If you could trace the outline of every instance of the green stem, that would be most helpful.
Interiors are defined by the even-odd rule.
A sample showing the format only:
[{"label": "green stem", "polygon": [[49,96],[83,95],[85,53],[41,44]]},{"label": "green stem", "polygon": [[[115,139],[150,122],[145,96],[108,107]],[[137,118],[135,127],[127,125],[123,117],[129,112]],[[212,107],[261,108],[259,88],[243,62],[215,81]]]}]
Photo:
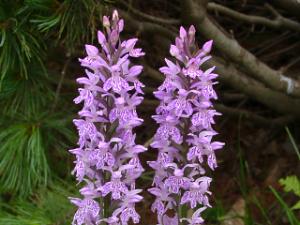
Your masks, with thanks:
[{"label": "green stem", "polygon": [[[110,210],[110,206],[109,199],[107,197],[104,197],[100,198],[100,204],[102,207],[102,218],[108,218]],[[109,176],[108,172],[104,172],[104,183],[108,180]],[[106,222],[102,222],[101,225],[106,225]]]},{"label": "green stem", "polygon": [[[101,212],[102,216],[101,214],[101,219],[104,218],[104,200],[105,199],[101,198],[99,200],[100,205],[102,209],[102,214]],[[106,223],[102,222],[101,221],[101,225],[104,225]]]},{"label": "green stem", "polygon": [[184,224],[180,222],[181,217],[182,218],[186,218],[187,216],[187,207],[186,205],[182,205],[178,204],[180,203],[180,197],[179,195],[177,202],[178,206],[177,210],[178,218],[178,225],[181,225]]},{"label": "green stem", "polygon": [[178,209],[178,224],[180,225],[180,220],[182,217],[182,206],[179,206]]},{"label": "green stem", "polygon": [[[104,216],[106,219],[109,215],[110,207],[109,198],[105,197],[107,198],[104,198]],[[105,182],[109,179],[109,175],[108,172],[105,172],[105,177],[104,175]]]}]

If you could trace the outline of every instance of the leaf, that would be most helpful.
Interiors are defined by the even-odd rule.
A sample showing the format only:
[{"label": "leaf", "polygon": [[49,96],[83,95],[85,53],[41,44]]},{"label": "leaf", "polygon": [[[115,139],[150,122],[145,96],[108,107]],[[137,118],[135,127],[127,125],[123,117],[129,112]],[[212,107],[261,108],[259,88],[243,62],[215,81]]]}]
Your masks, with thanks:
[{"label": "leaf", "polygon": [[288,127],[285,127],[287,133],[292,144],[295,151],[297,155],[299,160],[300,160],[300,152],[296,143]]},{"label": "leaf", "polygon": [[50,29],[55,27],[60,21],[60,15],[56,16],[57,15],[54,15],[50,17],[42,17],[35,19],[31,20],[32,23],[34,23],[38,24],[38,29],[42,32],[46,32],[50,30]]},{"label": "leaf", "polygon": [[299,210],[300,208],[300,201],[299,201],[291,208],[294,210]]},{"label": "leaf", "polygon": [[295,176],[289,176],[287,177],[283,179],[283,178],[279,180],[279,183],[284,186],[284,191],[287,192],[292,192],[296,195],[300,197],[300,180]]}]

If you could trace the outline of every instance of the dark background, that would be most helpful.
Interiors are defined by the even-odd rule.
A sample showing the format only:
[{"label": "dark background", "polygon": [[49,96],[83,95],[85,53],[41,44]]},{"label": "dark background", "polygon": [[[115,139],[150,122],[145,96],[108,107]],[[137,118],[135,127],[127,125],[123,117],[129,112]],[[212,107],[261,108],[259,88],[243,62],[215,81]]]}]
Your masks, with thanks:
[{"label": "dark background", "polygon": [[[282,225],[287,224],[299,224],[299,209],[292,208],[300,199],[299,165],[300,156],[297,146],[299,142],[300,92],[300,2],[295,0],[276,0],[272,1],[250,0],[118,0],[12,0],[0,0],[0,160],[0,225],[69,225],[76,208],[68,202],[67,196],[77,196],[79,187],[71,174],[74,159],[67,150],[76,147],[77,136],[72,120],[80,108],[71,101],[77,94],[75,79],[84,73],[77,59],[85,55],[84,43],[96,43],[96,30],[101,29],[102,15],[110,15],[115,8],[125,20],[125,30],[122,35],[123,39],[136,36],[140,39],[139,44],[147,54],[140,62],[145,66],[141,79],[146,85],[146,97],[138,113],[146,122],[137,129],[139,144],[146,143],[155,132],[156,127],[151,117],[157,104],[152,94],[162,81],[163,77],[158,71],[165,57],[169,57],[168,49],[178,32],[180,25],[187,27],[193,23],[196,27],[199,46],[209,39],[214,39],[213,58],[208,64],[216,65],[219,76],[217,88],[219,98],[214,107],[224,115],[217,119],[216,129],[220,134],[217,139],[226,143],[225,148],[217,154],[220,167],[210,175],[213,177],[211,203],[214,207],[205,213],[207,224],[237,225],[260,224]],[[155,224],[155,217],[149,210],[153,198],[144,192],[145,201],[137,207],[143,218],[141,224]],[[151,174],[146,174],[139,180],[139,187],[147,189],[151,184]],[[143,162],[155,158],[156,151],[152,149],[142,155]]]}]

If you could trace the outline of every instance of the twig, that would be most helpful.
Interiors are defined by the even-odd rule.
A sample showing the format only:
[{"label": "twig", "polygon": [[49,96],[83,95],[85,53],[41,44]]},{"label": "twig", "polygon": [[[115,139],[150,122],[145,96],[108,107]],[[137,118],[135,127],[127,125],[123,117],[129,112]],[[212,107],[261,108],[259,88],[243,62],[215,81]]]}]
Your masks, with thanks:
[{"label": "twig", "polygon": [[281,17],[280,13],[273,7],[269,4],[267,3],[266,2],[265,6],[276,18],[279,17]]},{"label": "twig", "polygon": [[268,119],[257,114],[243,109],[239,109],[230,107],[220,104],[216,104],[215,107],[217,110],[229,116],[239,118],[242,114],[243,116],[243,118],[255,122],[260,125],[267,126],[282,126],[294,119],[293,117],[289,116],[283,116],[273,119]]},{"label": "twig", "polygon": [[280,8],[284,9],[298,18],[300,18],[300,5],[299,0],[272,0],[271,2],[277,6],[282,7]]},{"label": "twig", "polygon": [[[291,33],[290,31],[286,31],[286,32],[281,35],[280,35],[276,37],[270,41],[270,40],[265,41],[259,44],[253,49],[255,53],[256,56],[260,56],[262,54],[267,50],[274,47],[274,46],[278,45],[278,44],[286,39],[290,38],[296,33]],[[249,50],[252,51],[252,49]]]},{"label": "twig", "polygon": [[300,43],[299,41],[295,43],[292,43],[294,44],[288,46],[284,48],[279,49],[276,51],[272,51],[271,53],[264,55],[263,54],[261,58],[264,59],[268,59],[266,58],[273,59],[274,59],[274,56],[287,52],[291,50],[294,50],[296,46],[297,47]]},{"label": "twig", "polygon": [[142,12],[139,10],[137,10],[131,6],[131,5],[124,1],[120,1],[120,3],[121,3],[127,7],[132,13],[143,18],[147,20],[155,23],[159,23],[169,25],[176,25],[180,24],[180,20],[174,19],[167,19],[150,15]]},{"label": "twig", "polygon": [[300,32],[300,23],[297,22],[283,17],[272,7],[268,4],[266,4],[266,7],[275,15],[275,19],[271,19],[260,16],[250,15],[245,14],[231,9],[225,6],[215,3],[214,4],[213,2],[208,4],[208,10],[218,12],[231,17],[240,21],[241,21],[252,24],[258,24],[277,29],[286,28],[299,32]]},{"label": "twig", "polygon": [[[300,31],[300,23],[299,23],[295,21],[282,16],[275,8],[270,5],[271,4],[266,3],[265,6],[272,12],[279,24],[279,26],[285,27],[289,29],[294,30],[298,32]],[[300,6],[300,3],[299,4]]]},{"label": "twig", "polygon": [[153,137],[152,137],[149,139],[144,143],[144,147],[148,148],[152,142],[153,141]]},{"label": "twig", "polygon": [[286,65],[280,68],[280,71],[282,71],[282,73],[285,73],[287,70],[298,62],[300,61],[300,57],[297,57],[293,59],[292,58],[291,62],[290,62]]},{"label": "twig", "polygon": [[150,33],[155,34],[166,37],[170,39],[175,39],[176,35],[176,33],[169,29],[158,24],[153,23],[149,22],[145,22],[141,23],[137,20],[132,18],[127,12],[120,10],[119,10],[123,18],[128,22],[129,26],[132,26],[137,32],[138,33]]}]

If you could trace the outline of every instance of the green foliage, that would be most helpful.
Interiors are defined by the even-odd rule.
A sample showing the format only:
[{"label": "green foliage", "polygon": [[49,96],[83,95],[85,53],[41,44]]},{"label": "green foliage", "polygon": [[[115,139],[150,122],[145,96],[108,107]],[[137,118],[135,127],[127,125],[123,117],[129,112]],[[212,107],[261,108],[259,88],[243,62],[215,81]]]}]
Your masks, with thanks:
[{"label": "green foliage", "polygon": [[299,210],[300,208],[300,200],[291,208],[294,210]]},{"label": "green foliage", "polygon": [[292,210],[286,203],[282,197],[280,195],[274,188],[270,187],[270,189],[274,195],[284,211],[288,219],[290,225],[298,225],[300,222],[297,218]]},{"label": "green foliage", "polygon": [[74,106],[70,98],[75,94],[74,90],[65,87],[65,80],[61,79],[58,72],[64,68],[63,63],[64,57],[55,55],[59,52],[71,53],[79,45],[93,41],[94,33],[99,25],[106,0],[63,0],[59,1],[55,0],[0,0],[0,129],[0,225],[37,225],[70,224],[70,218],[74,213],[67,197],[72,195],[68,189],[72,185],[53,182],[58,177],[65,179],[70,173],[72,165],[72,160],[67,150],[75,143],[75,135],[71,120],[74,116]]},{"label": "green foliage", "polygon": [[68,200],[68,196],[72,196],[72,190],[69,189],[67,184],[60,182],[56,182],[49,187],[41,190],[38,193],[31,197],[30,201],[22,199],[15,199],[11,201],[9,205],[4,201],[0,201],[0,225],[51,225],[55,224],[60,225],[65,225],[70,224],[73,213],[74,208]]},{"label": "green foliage", "polygon": [[[287,192],[293,192],[296,196],[300,197],[300,180],[295,176],[289,176],[287,177],[283,179],[283,178],[279,180],[280,184],[284,186],[284,191]],[[291,208],[294,209],[300,209],[300,200]]]},{"label": "green foliage", "polygon": [[2,192],[13,192],[25,196],[31,193],[35,187],[42,186],[46,186],[49,181],[49,177],[50,173],[49,168],[49,163],[46,157],[52,155],[46,150],[60,150],[67,147],[67,143],[70,143],[74,138],[73,132],[69,127],[69,120],[63,119],[56,115],[52,116],[48,116],[47,114],[40,114],[39,116],[33,117],[23,117],[19,114],[20,120],[16,121],[7,120],[7,122],[0,126],[0,130],[4,130],[0,134],[0,142],[2,143],[0,146],[0,181],[1,185],[0,190]]},{"label": "green foliage", "polygon": [[22,4],[18,1],[2,1],[0,7],[1,5],[0,18],[0,28],[1,30],[0,45],[1,50],[0,55],[0,62],[1,74],[0,78],[2,79],[9,73],[16,73],[23,77],[27,78],[28,76],[30,66],[35,65],[39,65],[45,71],[44,65],[42,61],[43,55],[43,51],[45,47],[41,37],[37,33],[35,27],[31,26],[28,22],[30,18],[31,14],[26,11]]},{"label": "green foliage", "polygon": [[66,149],[69,142],[74,140],[74,134],[70,126],[70,118],[66,117],[62,112],[60,113],[51,112],[55,96],[55,92],[51,80],[38,68],[33,68],[35,69],[27,79],[14,75],[8,76],[2,81],[3,87],[0,96],[0,107],[2,108],[0,120],[0,175],[0,193],[11,192],[23,196],[27,196],[36,188],[40,186],[46,186],[49,182],[51,172],[49,164],[49,160],[55,152],[62,149]]},{"label": "green foliage", "polygon": [[29,5],[33,6],[37,9],[43,9],[40,13],[35,15],[31,20],[32,23],[37,26],[38,30],[42,32],[49,34],[54,37],[61,42],[66,44],[69,50],[74,50],[77,43],[91,42],[93,37],[95,37],[94,33],[99,23],[102,13],[103,5],[105,1],[90,0],[82,1],[70,0],[66,0],[62,2],[51,2],[54,4],[42,4],[41,1],[35,0],[33,1],[27,1]]},{"label": "green foliage", "polygon": [[208,209],[204,211],[204,217],[207,222],[212,223],[220,222],[226,219],[225,216],[225,210],[224,206],[223,206],[221,201],[217,200],[216,200],[213,208],[208,208]]},{"label": "green foliage", "polygon": [[[49,10],[56,10],[56,4],[67,4],[49,0],[28,0],[24,1],[1,1],[0,13],[1,45],[0,58],[1,76],[0,105],[1,109],[0,116],[0,193],[11,193],[17,196],[28,196],[40,187],[47,186],[55,174],[66,175],[58,171],[57,159],[64,159],[67,155],[67,150],[71,142],[74,143],[74,131],[71,125],[72,108],[68,107],[68,112],[60,108],[59,112],[54,111],[54,102],[60,105],[61,101],[55,102],[57,85],[52,81],[56,78],[49,77],[44,69],[43,56],[46,48],[47,38],[39,32],[39,28],[31,20],[37,16],[49,14]],[[64,173],[69,173],[70,169],[65,164]],[[52,166],[51,162],[55,162],[55,166]],[[66,160],[59,160],[58,162],[63,162]],[[50,75],[56,77],[55,73]]]},{"label": "green foliage", "polygon": [[1,112],[4,114],[11,117],[19,112],[28,116],[39,113],[43,109],[47,109],[47,105],[54,100],[55,92],[54,92],[49,79],[43,72],[37,68],[33,68],[33,71],[28,79],[18,77],[12,75],[4,79],[2,83],[2,89],[0,93],[0,105],[3,111]]},{"label": "green foliage", "polygon": [[55,44],[62,44],[68,47],[68,52],[76,49],[76,44],[87,42],[93,42],[92,37],[95,37],[95,32],[101,18],[103,7],[106,1],[90,0],[83,1],[73,0],[56,1],[50,0],[37,0],[15,1],[2,0],[0,4],[0,65],[1,71],[0,80],[4,79],[9,74],[18,74],[22,77],[28,78],[32,71],[30,67],[34,66],[38,66],[46,72],[45,65],[45,52],[50,43]]},{"label": "green foliage", "polygon": [[284,186],[284,191],[287,192],[292,192],[296,195],[300,197],[300,180],[295,176],[288,176],[288,177],[280,179],[280,184]]},{"label": "green foliage", "polygon": [[14,123],[5,128],[1,126],[1,128],[6,130],[0,133],[0,141],[2,144],[0,147],[0,171],[1,175],[0,180],[1,186],[0,191],[18,191],[22,195],[32,192],[32,186],[42,185],[46,185],[48,180],[49,170],[46,158],[44,145],[40,125],[31,121],[25,121],[22,123]]},{"label": "green foliage", "polygon": [[[287,204],[277,191],[274,188],[270,187],[271,190],[274,195],[280,204],[286,215],[290,224],[292,225],[296,225],[300,224],[300,220],[298,220],[293,211],[293,210],[300,209],[300,201],[299,201],[292,207],[288,206]],[[283,179],[279,179],[279,183],[284,186],[284,191],[287,192],[293,192],[296,196],[300,197],[300,180],[295,176],[289,176]],[[297,154],[300,161],[300,157],[299,150],[293,137],[291,133],[287,127],[286,126],[286,131],[293,146],[295,151]]]},{"label": "green foliage", "polygon": [[3,88],[0,94],[0,106],[3,110],[0,119],[0,175],[0,192],[9,192],[16,193],[22,196],[27,196],[36,188],[40,186],[46,186],[49,182],[51,172],[49,162],[49,158],[55,157],[55,152],[59,150],[66,149],[69,143],[74,140],[74,133],[70,126],[71,119],[61,112],[57,113],[51,112],[55,94],[50,79],[37,68],[28,79],[12,76],[6,77],[3,81]]},{"label": "green foliage", "polygon": [[[292,192],[297,196],[300,198],[300,181],[298,177],[294,175],[295,176],[289,176],[283,179],[283,178],[279,180],[279,183],[284,186],[284,191],[287,192]],[[297,145],[289,129],[286,126],[286,131],[292,144],[297,155],[300,161],[300,153]],[[300,200],[291,208],[295,210],[300,209]]]},{"label": "green foliage", "polygon": [[270,220],[270,219],[267,214],[267,210],[263,207],[259,199],[254,195],[253,194],[252,200],[255,205],[256,205],[259,210],[260,210],[261,214],[268,225],[271,225],[272,224]]}]

